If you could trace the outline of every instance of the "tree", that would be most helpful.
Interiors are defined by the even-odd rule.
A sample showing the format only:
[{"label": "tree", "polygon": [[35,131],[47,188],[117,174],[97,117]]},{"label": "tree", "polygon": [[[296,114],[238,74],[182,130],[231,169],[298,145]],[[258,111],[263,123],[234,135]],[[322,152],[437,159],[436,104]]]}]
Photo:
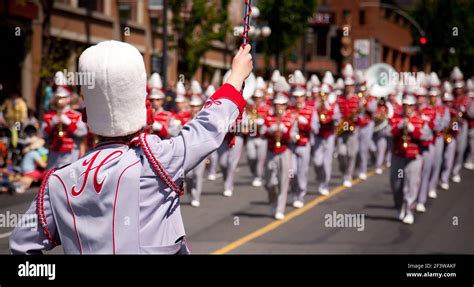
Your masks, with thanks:
[{"label": "tree", "polygon": [[[472,75],[472,67],[474,64],[474,19],[474,1],[470,0],[459,0],[455,1],[445,0],[419,0],[416,4],[412,12],[413,16],[425,32],[427,41],[425,45],[421,45],[421,54],[425,62],[431,64],[432,70],[447,76],[454,66],[459,66],[466,73]],[[413,29],[413,38],[418,42],[421,36],[417,30]]]},{"label": "tree", "polygon": [[228,21],[228,15],[227,8],[230,0],[169,0],[169,6],[173,14],[172,21],[176,46],[178,53],[178,72],[183,74],[189,80],[200,66],[200,60],[207,50],[211,49],[212,41],[223,41],[226,33],[230,30],[230,25]]},{"label": "tree", "polygon": [[268,23],[272,31],[271,35],[264,41],[266,57],[274,56],[277,67],[284,68],[284,63],[281,62],[281,56],[288,56],[297,42],[306,31],[309,25],[308,18],[313,14],[318,0],[293,0],[289,1],[281,0],[260,0],[258,4],[261,14],[261,18]]}]

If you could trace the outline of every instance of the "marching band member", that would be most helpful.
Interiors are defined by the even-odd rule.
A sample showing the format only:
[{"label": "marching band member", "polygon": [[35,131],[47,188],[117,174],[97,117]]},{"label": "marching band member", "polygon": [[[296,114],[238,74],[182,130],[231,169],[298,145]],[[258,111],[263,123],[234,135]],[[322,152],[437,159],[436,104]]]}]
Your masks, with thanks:
[{"label": "marching band member", "polygon": [[457,136],[459,132],[459,125],[461,124],[461,120],[459,114],[454,105],[454,99],[452,93],[452,87],[449,82],[445,81],[443,85],[444,90],[443,99],[444,104],[448,108],[450,116],[449,118],[450,120],[448,125],[443,133],[444,143],[445,145],[443,159],[443,164],[440,177],[440,185],[441,189],[445,190],[449,190],[449,179],[451,175],[454,164],[457,142]]},{"label": "marching band member", "polygon": [[310,139],[312,119],[314,111],[314,107],[306,102],[306,81],[301,71],[297,70],[294,74],[294,88],[292,92],[294,100],[294,105],[288,109],[294,115],[295,119],[292,129],[292,139],[294,143],[290,146],[292,154],[292,168],[293,176],[291,182],[294,195],[293,206],[296,208],[301,208],[304,204],[304,198],[307,192],[309,163],[311,156],[311,148]]},{"label": "marching band member", "polygon": [[466,81],[466,85],[468,93],[468,99],[469,97],[467,115],[469,119],[468,122],[469,127],[468,138],[469,152],[466,158],[466,163],[465,161],[464,167],[469,170],[474,170],[474,81],[472,78]]},{"label": "marching band member", "polygon": [[432,72],[429,79],[430,89],[429,91],[430,103],[434,108],[436,112],[436,118],[434,130],[434,149],[432,170],[430,175],[428,197],[433,198],[437,197],[436,189],[438,185],[443,161],[443,154],[445,142],[443,131],[448,127],[450,120],[450,116],[449,109],[443,104],[441,94],[441,83],[436,73]]},{"label": "marching band member", "polygon": [[284,219],[284,215],[287,199],[289,184],[291,164],[291,153],[289,149],[290,138],[290,134],[294,119],[291,113],[287,110],[288,100],[288,95],[290,88],[284,77],[280,77],[274,87],[276,94],[273,101],[273,105],[272,109],[265,119],[265,133],[268,143],[268,149],[266,162],[265,187],[268,193],[270,205],[271,203],[275,210],[275,219],[280,220]]},{"label": "marching band member", "polygon": [[[196,207],[200,207],[200,197],[202,192],[203,180],[206,165],[206,161],[204,160],[197,164],[194,168],[187,173],[185,179],[185,186],[187,190],[191,195],[191,206]],[[190,107],[190,111],[191,119],[194,119],[202,108],[203,106],[203,99],[197,94],[192,95],[189,103]]]},{"label": "marching band member", "polygon": [[331,93],[331,89],[329,85],[325,83],[322,85],[315,104],[316,113],[312,118],[312,122],[311,127],[314,134],[313,155],[313,161],[317,177],[319,183],[318,190],[320,194],[325,195],[329,194],[329,184],[331,177],[333,154],[335,146],[336,135],[335,134],[335,127],[341,118],[340,110],[336,102],[329,100],[329,94]]},{"label": "marching band member", "polygon": [[171,112],[164,110],[163,106],[165,99],[165,95],[162,88],[162,82],[160,77],[158,73],[153,73],[150,78],[148,84],[148,98],[150,102],[153,113],[152,115],[153,119],[153,124],[149,127],[151,132],[157,134],[161,139],[165,139],[178,134],[170,134],[170,125],[173,119],[173,115]]},{"label": "marching band member", "polygon": [[432,136],[428,126],[415,111],[416,100],[409,89],[403,99],[403,111],[401,115],[396,115],[391,119],[392,133],[394,138],[393,155],[390,177],[390,181],[394,196],[395,206],[400,211],[399,218],[403,223],[410,224],[414,224],[414,217],[413,210],[414,210],[420,182],[420,177],[422,166],[422,160],[420,154],[419,140],[424,140]]},{"label": "marching band member", "polygon": [[355,167],[357,154],[359,149],[359,129],[357,125],[357,115],[360,111],[360,103],[359,98],[355,93],[355,81],[347,81],[345,87],[344,95],[337,98],[337,103],[341,111],[342,119],[336,128],[337,142],[337,151],[340,169],[343,175],[343,185],[346,187],[352,187],[352,179]]},{"label": "marching band member", "polygon": [[[233,146],[226,142],[223,142],[217,151],[218,153],[218,159],[219,165],[223,175],[224,185],[224,189],[223,196],[227,197],[231,197],[233,195],[234,185],[234,179],[240,158],[244,142],[244,138],[239,131],[235,136],[235,140]],[[243,120],[245,123],[247,116],[244,110]],[[236,129],[242,126],[240,125],[236,125]]]},{"label": "marching band member", "polygon": [[427,200],[429,188],[429,182],[433,168],[434,161],[433,163],[435,149],[434,148],[434,142],[435,138],[433,132],[435,130],[440,130],[439,127],[441,124],[435,108],[428,97],[428,90],[425,88],[426,84],[421,84],[416,90],[416,94],[418,98],[418,114],[420,115],[421,119],[428,123],[429,129],[431,133],[431,137],[426,137],[422,140],[420,140],[420,150],[422,161],[421,179],[417,197],[416,210],[418,212],[426,212],[426,207],[425,205]]},{"label": "marching band member", "polygon": [[387,152],[389,148],[389,143],[391,135],[391,129],[389,121],[394,115],[394,110],[392,104],[388,100],[386,95],[379,95],[377,103],[377,107],[373,114],[374,127],[373,140],[376,147],[375,166],[375,174],[382,174],[383,170],[382,168],[383,164],[387,159]]},{"label": "marching band member", "polygon": [[184,227],[180,209],[180,198],[184,175],[202,161],[222,143],[230,126],[240,117],[245,107],[245,101],[239,91],[245,79],[253,69],[249,44],[239,50],[232,63],[232,73],[225,84],[206,102],[205,106],[192,121],[186,124],[178,136],[165,140],[142,131],[151,120],[147,115],[146,100],[146,73],[142,55],[136,48],[127,43],[115,41],[104,41],[85,50],[79,58],[80,72],[95,73],[95,88],[87,87],[83,89],[88,118],[88,124],[93,132],[101,138],[98,146],[81,159],[65,167],[48,172],[35,200],[27,211],[29,215],[38,214],[38,226],[34,230],[27,224],[18,225],[10,237],[10,251],[15,254],[39,254],[44,250],[49,250],[61,243],[65,254],[135,254],[139,253],[170,254],[189,253],[186,243]]},{"label": "marching band member", "polygon": [[70,108],[70,91],[65,85],[58,85],[54,94],[52,101],[52,109],[45,113],[42,129],[44,135],[48,142],[49,146],[47,169],[56,168],[71,163],[77,160],[80,155],[80,151],[79,147],[82,140],[87,134],[87,128],[82,119],[81,113],[75,111]]},{"label": "marching band member", "polygon": [[248,105],[247,114],[249,121],[249,126],[252,130],[247,137],[246,150],[249,166],[253,177],[252,186],[259,187],[263,185],[262,178],[263,180],[265,160],[267,151],[267,139],[264,137],[263,130],[265,118],[271,108],[266,103],[264,98],[265,84],[263,78],[257,77],[256,90],[252,98],[252,103]]},{"label": "marching band member", "polygon": [[[358,172],[359,172],[358,177],[362,180],[367,180],[367,169],[369,153],[369,149],[374,149],[373,139],[374,123],[371,115],[376,111],[377,107],[377,99],[373,95],[369,95],[366,87],[364,82],[359,83],[359,84],[359,89],[358,96],[360,100],[360,111],[357,116],[357,125],[359,129],[358,142],[359,140],[359,151],[358,155],[359,159]],[[351,83],[355,81],[353,73],[349,72],[345,80],[347,86],[347,82]],[[352,66],[348,65],[346,67],[350,66],[352,71]]]},{"label": "marching band member", "polygon": [[461,181],[460,172],[463,165],[465,153],[466,152],[468,137],[468,130],[469,128],[468,123],[467,108],[469,100],[468,96],[464,93],[464,77],[461,71],[458,67],[455,67],[451,74],[451,79],[453,83],[454,108],[458,111],[459,115],[459,131],[456,137],[456,154],[453,167],[452,174],[452,182],[458,183]]}]

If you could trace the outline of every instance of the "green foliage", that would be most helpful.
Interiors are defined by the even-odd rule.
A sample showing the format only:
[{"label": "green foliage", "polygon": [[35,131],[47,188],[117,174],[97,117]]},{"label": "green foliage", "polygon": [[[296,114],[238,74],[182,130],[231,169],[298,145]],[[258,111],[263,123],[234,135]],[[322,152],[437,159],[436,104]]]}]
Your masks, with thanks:
[{"label": "green foliage", "polygon": [[[432,64],[432,70],[447,76],[452,68],[457,65],[464,71],[472,75],[472,67],[474,63],[474,1],[470,0],[419,0],[411,14],[425,31],[428,44],[421,46],[421,52],[427,61]],[[417,42],[420,36],[417,30],[413,29],[413,37]]]},{"label": "green foliage", "polygon": [[272,30],[271,36],[267,39],[266,38],[265,49],[266,56],[274,55],[277,59],[281,55],[289,56],[292,50],[297,42],[305,32],[308,26],[308,18],[311,17],[315,10],[318,0],[294,0],[290,1],[280,0],[260,0],[258,4],[261,14],[260,18],[268,23],[268,24]]},{"label": "green foliage", "polygon": [[[169,0],[169,6],[174,15],[172,20],[175,38],[177,44],[176,48],[178,52],[178,72],[184,74],[187,79],[191,78],[199,67],[201,58],[211,46],[213,40],[223,41],[226,33],[230,30],[230,25],[228,21],[228,15],[227,8],[230,0],[192,0],[194,1],[184,0]],[[191,1],[192,3],[192,7],[189,13],[182,13]]]}]

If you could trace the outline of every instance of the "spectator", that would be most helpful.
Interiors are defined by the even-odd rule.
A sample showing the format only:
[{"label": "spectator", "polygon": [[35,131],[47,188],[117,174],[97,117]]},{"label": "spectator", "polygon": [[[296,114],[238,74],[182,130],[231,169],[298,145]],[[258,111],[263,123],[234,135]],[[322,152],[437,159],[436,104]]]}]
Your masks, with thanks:
[{"label": "spectator", "polygon": [[34,136],[29,139],[29,143],[23,150],[24,155],[21,164],[21,169],[22,177],[21,182],[22,182],[29,186],[32,182],[36,182],[40,181],[43,176],[44,170],[46,167],[47,163],[44,157],[47,151],[44,147],[45,141],[38,137]]}]

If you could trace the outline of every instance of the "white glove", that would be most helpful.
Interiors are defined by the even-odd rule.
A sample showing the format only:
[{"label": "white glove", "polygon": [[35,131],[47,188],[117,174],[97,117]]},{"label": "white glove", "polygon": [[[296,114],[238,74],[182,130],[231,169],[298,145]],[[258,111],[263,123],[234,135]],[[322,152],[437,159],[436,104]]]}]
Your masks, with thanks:
[{"label": "white glove", "polygon": [[56,114],[55,117],[54,115],[51,121],[51,123],[53,126],[58,124],[60,119],[59,118]]},{"label": "white glove", "polygon": [[262,118],[258,118],[256,121],[257,125],[263,125],[264,123],[264,119]]},{"label": "white glove", "polygon": [[308,120],[303,116],[300,115],[298,118],[298,122],[303,125],[304,125],[308,124]]},{"label": "white glove", "polygon": [[280,128],[279,126],[280,132],[285,133],[289,130],[288,129],[283,123],[280,123]]},{"label": "white glove", "polygon": [[158,122],[155,121],[152,126],[152,129],[155,131],[161,131],[163,127],[163,125]]},{"label": "white glove", "polygon": [[276,124],[272,124],[269,129],[270,132],[272,133],[276,132],[277,128],[277,125]]},{"label": "white glove", "polygon": [[66,125],[72,124],[71,123],[71,119],[69,118],[64,114],[62,114],[60,118],[61,122]]},{"label": "white glove", "polygon": [[414,125],[412,123],[408,123],[408,127],[407,128],[408,132],[412,133],[415,129]]}]

